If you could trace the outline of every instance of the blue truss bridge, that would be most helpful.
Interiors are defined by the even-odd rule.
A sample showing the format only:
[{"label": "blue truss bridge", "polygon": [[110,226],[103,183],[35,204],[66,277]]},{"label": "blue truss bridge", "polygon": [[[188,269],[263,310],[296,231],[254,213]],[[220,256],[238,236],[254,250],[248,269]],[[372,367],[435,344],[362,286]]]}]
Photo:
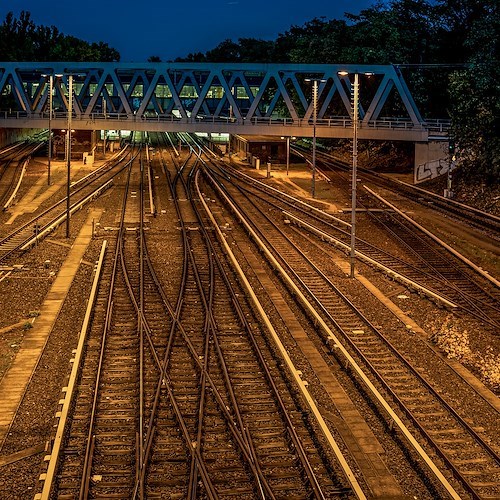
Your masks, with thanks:
[{"label": "blue truss bridge", "polygon": [[[49,117],[53,128],[67,128],[68,110],[72,110],[72,127],[84,130],[103,130],[122,129],[138,131],[198,132],[280,136],[312,136],[314,127],[317,137],[352,138],[353,78],[356,73],[360,81],[358,138],[426,142],[437,139],[447,140],[448,120],[425,120],[420,113],[398,67],[389,65],[363,65],[152,63],[27,63],[0,63],[0,128],[47,128]],[[313,83],[315,79],[317,95],[313,99]]]}]

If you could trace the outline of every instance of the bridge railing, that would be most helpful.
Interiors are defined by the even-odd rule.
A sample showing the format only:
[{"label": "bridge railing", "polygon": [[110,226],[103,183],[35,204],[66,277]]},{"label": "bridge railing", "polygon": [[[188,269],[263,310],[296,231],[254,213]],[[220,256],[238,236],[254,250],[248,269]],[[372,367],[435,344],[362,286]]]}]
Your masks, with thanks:
[{"label": "bridge railing", "polygon": [[451,127],[451,120],[441,119],[427,119],[424,125],[430,133],[447,134]]},{"label": "bridge railing", "polygon": [[[97,123],[101,121],[110,120],[123,123],[128,122],[189,123],[189,124],[198,123],[222,123],[240,125],[295,127],[313,127],[312,119],[301,119],[266,117],[252,117],[252,119],[228,117],[204,116],[200,115],[193,117],[184,118],[171,113],[167,114],[148,114],[142,115],[122,113],[92,113],[88,115],[80,114],[73,114],[73,121],[86,121],[90,120]],[[358,128],[410,130],[425,129],[433,133],[447,133],[450,127],[450,121],[441,119],[430,119],[416,125],[408,119],[391,117],[368,121],[369,122],[359,121]],[[5,120],[36,119],[48,120],[48,113],[29,113],[22,111],[0,111],[0,118]],[[347,129],[352,128],[353,124],[350,117],[338,117],[325,119],[317,119],[315,127],[334,127]],[[51,119],[67,119],[67,112],[54,111]]]}]

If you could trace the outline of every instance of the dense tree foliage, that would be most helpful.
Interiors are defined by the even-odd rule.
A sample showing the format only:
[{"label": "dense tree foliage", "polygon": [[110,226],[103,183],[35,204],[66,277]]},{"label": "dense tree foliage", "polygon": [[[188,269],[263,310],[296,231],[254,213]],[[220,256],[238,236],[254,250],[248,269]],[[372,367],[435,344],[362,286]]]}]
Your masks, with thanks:
[{"label": "dense tree foliage", "polygon": [[253,39],[225,40],[215,48],[205,53],[191,54],[177,61],[231,62],[338,63],[395,64],[406,67],[403,71],[422,114],[427,117],[452,118],[452,134],[457,146],[456,154],[468,176],[477,175],[497,183],[500,176],[500,57],[499,0],[393,0],[388,2],[378,2],[357,14],[345,14],[345,20],[314,19],[301,26],[293,26],[274,41],[266,41]]},{"label": "dense tree foliage", "polygon": [[[238,41],[225,40],[210,51],[194,53],[176,61],[197,62],[341,63],[396,64],[400,66],[424,117],[450,117],[452,121],[452,135],[457,147],[456,154],[468,176],[478,175],[498,183],[500,174],[500,47],[499,0],[391,0],[385,2],[379,1],[357,14],[346,13],[342,20],[313,19],[300,26],[293,26],[272,41],[241,37]],[[104,42],[90,43],[62,34],[55,27],[35,26],[28,12],[22,12],[18,20],[10,12],[0,27],[0,61],[120,61],[119,53]],[[160,62],[159,56],[151,56],[149,62]]]},{"label": "dense tree foliage", "polygon": [[96,61],[111,62],[121,60],[118,52],[103,42],[91,43],[60,33],[56,27],[36,26],[32,20],[29,12],[22,11],[18,20],[14,17],[12,12],[8,13],[0,28],[0,60],[5,61]]},{"label": "dense tree foliage", "polygon": [[478,2],[467,2],[463,0],[453,2],[456,6],[458,14],[455,18],[457,31],[463,34],[463,49],[470,64],[466,69],[452,73],[450,78],[451,112],[453,127],[452,131],[458,148],[458,155],[463,165],[462,172],[468,177],[480,177],[488,182],[498,183],[500,178],[500,20],[497,0]]}]

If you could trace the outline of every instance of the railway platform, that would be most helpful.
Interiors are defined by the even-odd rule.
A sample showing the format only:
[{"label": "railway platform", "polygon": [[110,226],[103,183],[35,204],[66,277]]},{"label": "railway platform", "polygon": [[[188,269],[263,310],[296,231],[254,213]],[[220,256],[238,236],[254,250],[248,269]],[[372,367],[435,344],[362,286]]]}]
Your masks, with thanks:
[{"label": "railway platform", "polygon": [[[47,184],[47,176],[45,175],[39,177],[38,179],[23,197],[11,209],[12,215],[6,224],[13,224],[16,218],[25,213],[32,213],[36,211],[42,203],[60,190],[67,182],[66,172],[67,166],[64,161],[52,161],[51,166],[51,177],[52,181],[49,187]],[[85,167],[83,161],[71,161],[71,169],[72,177],[79,175],[82,170],[89,170],[89,166]]]},{"label": "railway platform", "polygon": [[85,223],[76,238],[41,307],[39,315],[33,323],[32,327],[25,336],[20,349],[8,370],[0,382],[0,443],[4,440],[31,378],[33,371],[36,367],[68,292],[92,237],[92,221],[101,219],[102,210],[90,210]]}]

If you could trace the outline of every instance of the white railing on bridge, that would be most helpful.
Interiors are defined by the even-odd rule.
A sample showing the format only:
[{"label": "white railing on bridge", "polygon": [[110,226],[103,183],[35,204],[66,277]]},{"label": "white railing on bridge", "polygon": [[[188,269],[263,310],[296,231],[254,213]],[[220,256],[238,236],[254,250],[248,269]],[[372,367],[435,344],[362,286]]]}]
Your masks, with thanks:
[{"label": "white railing on bridge", "polygon": [[[126,122],[193,124],[207,124],[211,123],[244,126],[272,126],[310,128],[314,125],[311,119],[300,119],[269,117],[254,117],[249,119],[243,118],[212,116],[202,116],[182,118],[172,114],[154,114],[142,115],[122,113],[90,113],[89,115],[79,114],[73,114],[72,121],[91,121],[97,125],[102,121],[114,121],[122,123]],[[363,128],[389,130],[393,129],[406,130],[424,129],[431,133],[439,133],[446,134],[450,127],[450,120],[432,119],[416,124],[406,118],[388,118],[367,121],[360,121],[358,125],[359,130]],[[339,128],[350,129],[354,126],[350,117],[336,117],[325,119],[316,119],[316,128]],[[24,120],[29,119],[48,120],[48,113],[29,113],[21,111],[0,111],[0,120]],[[67,112],[57,112],[52,113],[52,120],[67,120]]]}]

